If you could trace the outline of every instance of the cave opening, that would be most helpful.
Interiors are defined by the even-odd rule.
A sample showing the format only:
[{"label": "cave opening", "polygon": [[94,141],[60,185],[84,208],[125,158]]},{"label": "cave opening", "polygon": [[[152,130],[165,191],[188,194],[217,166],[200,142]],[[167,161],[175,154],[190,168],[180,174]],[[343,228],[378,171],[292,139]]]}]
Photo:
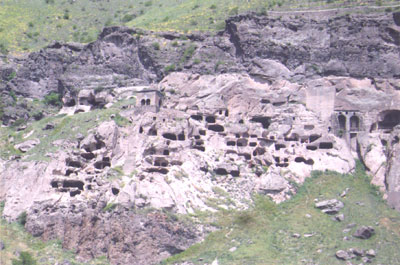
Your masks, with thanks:
[{"label": "cave opening", "polygon": [[177,136],[175,134],[171,133],[164,133],[162,136],[167,139],[175,141],[177,140]]},{"label": "cave opening", "polygon": [[350,118],[350,130],[353,131],[359,131],[359,126],[360,120],[359,122],[359,117],[358,117],[354,115]]},{"label": "cave opening", "polygon": [[345,131],[346,131],[346,117],[342,114],[341,113],[338,117],[339,125],[339,129]]},{"label": "cave opening", "polygon": [[206,118],[206,122],[211,123],[215,123],[216,122],[216,118],[213,116],[207,116]]},{"label": "cave opening", "polygon": [[396,125],[400,124],[400,111],[398,110],[391,110],[389,111],[385,111],[383,115],[383,120],[381,120],[378,124],[379,129],[390,130],[392,130]]},{"label": "cave opening", "polygon": [[271,122],[271,118],[267,117],[260,116],[258,117],[254,117],[249,121],[254,122],[261,123],[263,128],[265,129],[269,129],[268,128]]},{"label": "cave opening", "polygon": [[195,120],[200,121],[204,120],[203,119],[203,116],[201,115],[191,115],[190,117]]},{"label": "cave opening", "polygon": [[211,124],[213,125],[209,125],[208,128],[210,130],[216,132],[222,132],[224,131],[224,127],[220,125],[216,124]]}]

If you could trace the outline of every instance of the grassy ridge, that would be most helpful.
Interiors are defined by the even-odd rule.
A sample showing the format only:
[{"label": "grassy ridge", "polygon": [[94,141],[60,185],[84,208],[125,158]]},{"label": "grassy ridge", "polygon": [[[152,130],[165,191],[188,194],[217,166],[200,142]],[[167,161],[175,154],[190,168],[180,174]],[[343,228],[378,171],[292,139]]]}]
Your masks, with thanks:
[{"label": "grassy ridge", "polygon": [[383,5],[398,4],[397,0],[379,0],[375,1],[365,0],[354,1],[332,0],[317,0],[311,1],[299,0],[164,0],[40,0],[1,0],[0,5],[0,54],[9,51],[15,53],[26,51],[36,50],[55,40],[62,41],[71,41],[87,43],[93,41],[104,26],[115,25],[122,25],[133,26],[157,31],[164,30],[170,30],[184,32],[189,32],[195,30],[214,31],[224,28],[224,21],[227,17],[250,10],[261,12],[270,10],[313,9],[368,5]]},{"label": "grassy ridge", "polygon": [[[344,264],[334,256],[337,250],[342,249],[357,248],[366,250],[373,249],[378,253],[374,259],[373,264],[400,264],[400,254],[397,247],[400,242],[400,214],[388,207],[378,194],[376,189],[370,186],[368,176],[359,168],[355,175],[342,175],[331,172],[316,172],[299,190],[298,194],[292,199],[279,205],[275,205],[265,198],[257,197],[253,208],[244,212],[237,212],[227,211],[221,212],[217,223],[221,230],[213,233],[203,242],[193,246],[184,252],[166,260],[164,264],[173,264],[178,261],[190,261],[196,264],[209,264],[216,259],[223,264]],[[331,216],[325,214],[314,207],[316,197],[318,200],[338,198],[344,202],[345,206],[341,211],[346,218],[343,222],[333,221]],[[353,223],[360,225],[372,225],[377,233],[367,241],[351,237],[357,227],[352,228],[350,232],[342,233],[347,225]],[[347,188],[351,189],[343,199],[338,195]],[[300,239],[292,236],[296,233],[301,234]],[[342,240],[345,236],[350,237],[349,241]],[[304,237],[310,233],[311,237]]]}]

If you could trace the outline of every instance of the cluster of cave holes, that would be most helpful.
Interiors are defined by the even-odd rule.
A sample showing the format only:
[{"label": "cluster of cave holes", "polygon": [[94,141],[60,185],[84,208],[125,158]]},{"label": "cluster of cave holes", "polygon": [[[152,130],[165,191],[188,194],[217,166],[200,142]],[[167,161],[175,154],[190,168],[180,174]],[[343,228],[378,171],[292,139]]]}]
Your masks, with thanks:
[{"label": "cluster of cave holes", "polygon": [[302,157],[296,157],[295,160],[295,162],[300,163],[304,163],[308,165],[313,165],[314,163],[315,162],[311,159],[306,159]]},{"label": "cluster of cave holes", "polygon": [[161,167],[168,167],[169,163],[166,159],[162,158],[155,158],[154,162],[154,166]]},{"label": "cluster of cave holes", "polygon": [[225,176],[223,175],[227,175],[229,174],[233,176],[234,177],[236,177],[240,176],[240,171],[238,170],[233,170],[229,171],[224,168],[217,168],[214,170],[215,174]]},{"label": "cluster of cave holes", "polygon": [[[81,193],[84,189],[84,182],[83,182],[79,180],[72,180],[66,179],[68,180],[61,180],[63,181],[57,180],[52,180],[51,183],[50,183],[53,188],[57,188],[58,189],[62,192],[70,192],[70,196],[73,197]],[[70,190],[71,188],[75,188],[74,190]]]},{"label": "cluster of cave holes", "polygon": [[149,173],[160,173],[166,175],[164,174],[168,174],[169,170],[167,168],[163,167],[158,167],[154,168],[150,168],[145,170]]},{"label": "cluster of cave holes", "polygon": [[284,158],[283,161],[279,158],[281,157],[277,157],[273,156],[274,159],[276,163],[274,164],[278,167],[287,167],[289,166],[289,162],[288,164],[289,161],[288,158]]},{"label": "cluster of cave holes", "polygon": [[173,133],[164,133],[162,136],[166,139],[174,141],[180,140],[178,141],[184,141],[186,138],[184,133],[183,132],[177,135]]},{"label": "cluster of cave holes", "polygon": [[104,158],[100,161],[98,161],[94,163],[94,167],[97,169],[104,169],[106,167],[111,167],[111,165],[110,158],[108,157],[102,157]]}]

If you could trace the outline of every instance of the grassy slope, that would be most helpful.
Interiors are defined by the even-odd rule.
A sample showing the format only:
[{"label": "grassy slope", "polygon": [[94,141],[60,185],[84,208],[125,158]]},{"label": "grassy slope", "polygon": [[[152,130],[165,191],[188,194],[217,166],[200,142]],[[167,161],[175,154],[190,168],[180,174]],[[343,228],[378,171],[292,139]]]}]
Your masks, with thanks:
[{"label": "grassy slope", "polygon": [[[184,32],[199,30],[215,31],[223,28],[225,19],[231,15],[250,10],[262,11],[271,10],[307,9],[341,7],[351,5],[375,4],[375,1],[361,0],[354,2],[346,2],[342,0],[331,0],[329,5],[326,0],[317,0],[311,1],[299,0],[192,0],[84,0],[3,0],[0,3],[0,52],[6,49],[14,53],[29,50],[37,50],[54,40],[65,41],[88,42],[93,41],[104,26],[109,25],[123,25],[132,26],[159,31],[164,30],[174,30]],[[378,0],[377,2],[384,5],[399,3],[395,0]]]},{"label": "grassy slope", "polygon": [[[388,207],[380,198],[375,188],[370,186],[368,176],[359,168],[355,175],[342,175],[330,172],[320,173],[309,179],[292,200],[276,205],[259,196],[253,209],[245,212],[228,212],[220,213],[218,224],[222,229],[210,234],[204,242],[193,246],[184,252],[165,261],[168,265],[178,261],[189,260],[197,264],[209,264],[217,258],[220,264],[344,264],[333,256],[337,250],[350,248],[375,249],[378,256],[374,259],[373,264],[400,264],[400,255],[398,248],[400,241],[400,214]],[[314,207],[315,198],[322,199],[340,198],[346,206],[340,212],[344,213],[345,221],[341,222],[333,221],[331,216],[324,214]],[[350,236],[357,229],[353,227],[350,233],[341,232],[349,223],[355,223],[359,225],[372,225],[376,230],[376,234],[368,240],[355,239]],[[348,194],[344,199],[338,196],[345,188],[350,188]],[[294,233],[302,234],[300,239],[292,237]],[[343,241],[344,236],[351,237],[351,241]],[[315,234],[311,237],[303,237],[307,233]],[[229,251],[233,246],[238,248],[233,252]],[[363,202],[364,206],[359,206],[356,202]],[[305,214],[310,214],[312,218],[307,218]]]}]

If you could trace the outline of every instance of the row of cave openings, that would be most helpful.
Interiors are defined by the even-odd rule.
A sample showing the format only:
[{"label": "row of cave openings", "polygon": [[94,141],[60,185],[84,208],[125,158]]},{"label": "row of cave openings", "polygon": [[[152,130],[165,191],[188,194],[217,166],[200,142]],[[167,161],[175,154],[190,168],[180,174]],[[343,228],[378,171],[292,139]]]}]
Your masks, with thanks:
[{"label": "row of cave openings", "polygon": [[[92,190],[94,185],[90,183],[85,186],[85,184],[83,181],[74,179],[65,179],[61,180],[53,179],[50,184],[52,188],[56,189],[60,192],[69,192],[70,196],[70,197],[74,197],[80,194],[84,191],[85,187],[87,190]],[[111,191],[113,195],[118,195],[120,191],[118,188],[113,187],[112,186]]]},{"label": "row of cave openings", "polygon": [[[149,99],[141,99],[141,106],[150,106],[151,104],[151,100]],[[161,107],[162,103],[162,102],[161,98],[158,103],[158,106]]]},{"label": "row of cave openings", "polygon": [[[400,110],[387,110],[380,113],[380,121],[376,122],[371,125],[370,132],[372,132],[378,129],[388,132],[392,131],[394,127],[400,124]],[[354,111],[348,111],[344,112],[340,112],[337,118],[338,118],[339,130],[345,132],[349,131],[352,132],[356,132],[360,131],[361,120]]]}]

